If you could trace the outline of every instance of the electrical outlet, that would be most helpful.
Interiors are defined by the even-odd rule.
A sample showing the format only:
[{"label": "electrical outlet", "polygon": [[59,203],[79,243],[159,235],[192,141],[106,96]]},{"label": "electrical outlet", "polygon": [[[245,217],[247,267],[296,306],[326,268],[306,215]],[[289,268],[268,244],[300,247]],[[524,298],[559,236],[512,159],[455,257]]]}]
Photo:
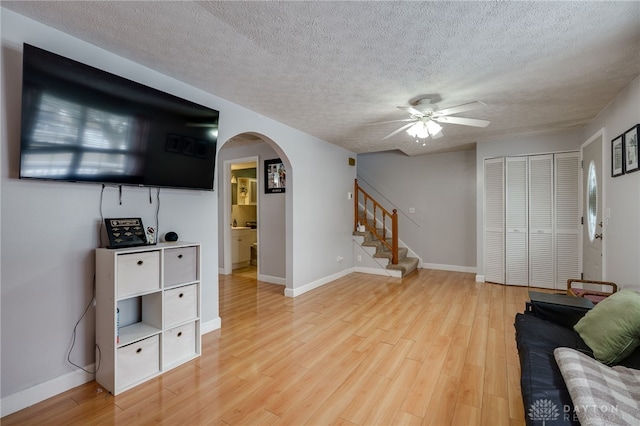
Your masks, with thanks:
[{"label": "electrical outlet", "polygon": [[408,210],[408,211],[410,214],[414,214],[416,210],[414,207],[410,207]]},{"label": "electrical outlet", "polygon": [[362,261],[362,257],[361,255],[357,255],[357,261],[360,262]]}]

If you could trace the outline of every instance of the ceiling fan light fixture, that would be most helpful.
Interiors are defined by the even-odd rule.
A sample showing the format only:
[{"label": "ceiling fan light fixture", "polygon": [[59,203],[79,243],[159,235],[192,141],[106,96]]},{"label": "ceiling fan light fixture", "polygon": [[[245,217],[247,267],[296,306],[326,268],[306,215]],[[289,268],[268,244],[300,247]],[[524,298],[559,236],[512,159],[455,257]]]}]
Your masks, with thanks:
[{"label": "ceiling fan light fixture", "polygon": [[442,129],[442,127],[437,123],[433,121],[429,120],[426,124],[426,126],[431,136],[438,134]]},{"label": "ceiling fan light fixture", "polygon": [[490,121],[486,120],[461,117],[452,115],[487,106],[482,101],[474,101],[443,109],[431,104],[429,98],[423,98],[411,103],[410,106],[398,106],[397,108],[410,114],[410,118],[379,122],[370,124],[403,123],[400,127],[382,138],[384,140],[388,139],[404,131],[414,138],[417,144],[431,136],[434,140],[442,137],[442,128],[439,123],[462,125],[482,128],[489,125]]},{"label": "ceiling fan light fixture", "polygon": [[429,133],[427,125],[423,121],[419,121],[414,124],[414,125],[407,129],[407,133],[413,137],[416,138],[420,138],[424,139],[429,137]]},{"label": "ceiling fan light fixture", "polygon": [[417,139],[427,139],[430,135],[433,136],[439,133],[443,129],[440,125],[431,120],[420,120],[406,130],[408,134]]}]

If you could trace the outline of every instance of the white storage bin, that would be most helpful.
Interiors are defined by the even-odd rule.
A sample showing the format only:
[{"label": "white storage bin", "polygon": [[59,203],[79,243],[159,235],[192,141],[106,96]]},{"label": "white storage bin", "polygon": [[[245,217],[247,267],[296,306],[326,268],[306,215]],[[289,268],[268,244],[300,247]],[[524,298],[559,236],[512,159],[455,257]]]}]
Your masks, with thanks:
[{"label": "white storage bin", "polygon": [[197,280],[196,269],[197,271],[197,250],[195,246],[190,247],[184,247],[164,250],[164,286],[165,288],[180,284],[190,283]]},{"label": "white storage bin", "polygon": [[117,349],[117,369],[116,374],[117,382],[117,388],[121,389],[150,376],[154,375],[160,371],[159,335],[156,335],[148,338]]},{"label": "white storage bin", "polygon": [[167,328],[198,317],[198,290],[197,283],[185,286],[179,287],[164,291],[164,327]]},{"label": "white storage bin", "polygon": [[183,360],[195,356],[197,352],[196,343],[196,333],[197,331],[196,322],[191,322],[172,329],[165,332],[163,338],[163,346],[164,350],[163,359],[164,369]]},{"label": "white storage bin", "polygon": [[117,294],[120,299],[136,294],[154,290],[160,288],[160,255],[159,251],[151,251],[149,252],[144,252],[120,255],[117,258]]}]

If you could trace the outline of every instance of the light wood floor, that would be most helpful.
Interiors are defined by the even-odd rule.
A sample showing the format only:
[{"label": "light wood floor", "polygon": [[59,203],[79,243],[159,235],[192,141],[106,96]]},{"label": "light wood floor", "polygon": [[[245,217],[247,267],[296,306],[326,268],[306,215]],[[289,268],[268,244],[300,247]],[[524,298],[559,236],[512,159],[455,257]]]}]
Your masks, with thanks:
[{"label": "light wood floor", "polygon": [[220,276],[220,306],[222,328],[203,336],[202,357],[115,397],[105,392],[96,382],[91,382],[2,419],[2,425],[29,424],[83,425],[92,424],[177,424],[252,425],[256,424],[311,425],[476,425],[524,425],[524,415],[519,386],[519,365],[514,338],[514,314],[524,310],[528,289],[474,282],[474,274],[421,270],[402,280],[355,273],[293,299],[283,297],[283,287],[236,275]]},{"label": "light wood floor", "polygon": [[239,277],[238,276],[247,278],[251,278],[256,279],[257,275],[257,266],[249,266],[240,268],[232,270],[232,274],[237,277]]}]

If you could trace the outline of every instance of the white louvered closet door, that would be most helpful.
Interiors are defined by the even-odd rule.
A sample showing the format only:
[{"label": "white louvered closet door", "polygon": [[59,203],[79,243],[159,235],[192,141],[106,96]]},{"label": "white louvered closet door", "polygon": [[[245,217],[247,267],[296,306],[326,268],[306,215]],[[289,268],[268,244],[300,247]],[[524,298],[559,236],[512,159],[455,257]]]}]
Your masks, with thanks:
[{"label": "white louvered closet door", "polygon": [[554,189],[553,168],[553,155],[536,155],[529,157],[529,286],[553,289],[555,287],[553,229],[553,193]]},{"label": "white louvered closet door", "polygon": [[555,289],[560,290],[566,289],[568,278],[580,278],[579,258],[580,241],[579,236],[581,231],[580,222],[579,187],[579,152],[571,153],[555,154],[555,246],[556,254],[555,258],[556,270]]},{"label": "white louvered closet door", "polygon": [[504,223],[504,158],[485,160],[484,169],[484,269],[485,281],[505,284],[505,252]]},{"label": "white louvered closet door", "polygon": [[527,286],[529,281],[528,272],[528,221],[527,190],[527,157],[507,157],[506,162],[506,278],[506,283],[512,285]]}]

